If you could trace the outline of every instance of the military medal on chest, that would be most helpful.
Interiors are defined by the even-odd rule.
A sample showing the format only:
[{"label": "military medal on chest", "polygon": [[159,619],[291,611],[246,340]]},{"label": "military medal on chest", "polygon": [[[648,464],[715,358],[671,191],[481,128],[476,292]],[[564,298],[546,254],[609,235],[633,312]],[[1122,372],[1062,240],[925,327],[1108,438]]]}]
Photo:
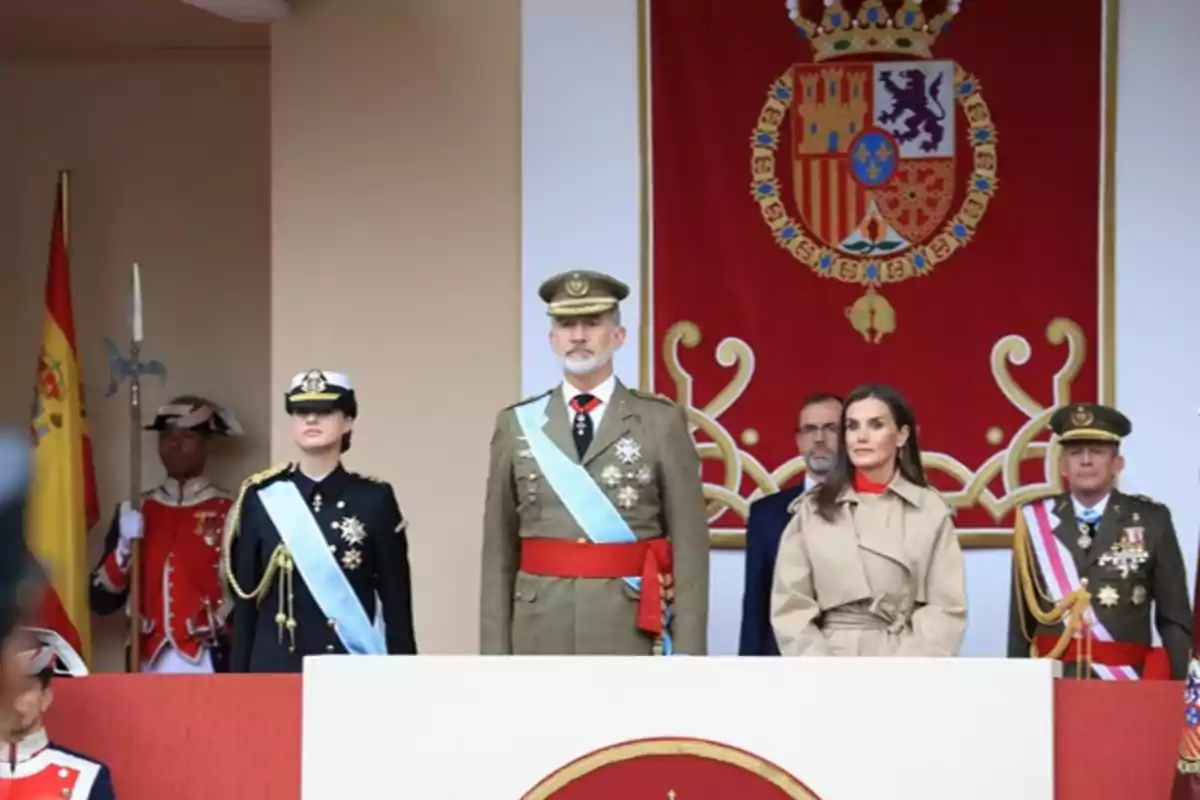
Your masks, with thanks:
[{"label": "military medal on chest", "polygon": [[638,504],[640,497],[638,486],[647,487],[653,479],[653,471],[648,465],[638,463],[641,459],[641,445],[631,436],[627,435],[616,441],[613,451],[619,463],[608,464],[600,473],[599,480],[607,489],[615,490],[614,498],[617,506],[624,510],[631,510]]},{"label": "military medal on chest", "polygon": [[630,465],[635,463],[641,459],[641,447],[639,443],[630,436],[626,435],[619,439],[614,446],[614,452],[622,464]]},{"label": "military medal on chest", "polygon": [[638,499],[638,492],[636,488],[630,485],[626,485],[619,488],[616,494],[617,503],[622,509],[629,510],[636,506]]},{"label": "military medal on chest", "polygon": [[1077,540],[1077,544],[1080,549],[1085,551],[1089,549],[1093,541],[1092,532],[1092,528],[1089,523],[1081,522],[1078,527],[1080,532],[1080,536]]},{"label": "military medal on chest", "polygon": [[1120,573],[1122,578],[1127,578],[1131,572],[1137,572],[1142,565],[1148,560],[1149,556],[1144,544],[1144,528],[1140,526],[1134,526],[1125,528],[1122,538],[1108,551],[1101,556],[1098,562],[1101,566],[1114,568]]},{"label": "military medal on chest", "polygon": [[349,546],[356,546],[361,544],[365,540],[367,533],[363,524],[357,517],[349,516],[343,518],[341,521],[332,523],[332,527],[336,530],[340,531],[341,539],[346,542]]},{"label": "military medal on chest", "polygon": [[[347,516],[330,524],[332,528],[340,532],[340,538],[346,543],[347,548],[342,554],[340,562],[344,570],[351,571],[357,569],[362,563],[362,552],[358,549],[367,537],[367,532],[363,523],[356,516]],[[331,546],[331,550],[337,547]]]}]

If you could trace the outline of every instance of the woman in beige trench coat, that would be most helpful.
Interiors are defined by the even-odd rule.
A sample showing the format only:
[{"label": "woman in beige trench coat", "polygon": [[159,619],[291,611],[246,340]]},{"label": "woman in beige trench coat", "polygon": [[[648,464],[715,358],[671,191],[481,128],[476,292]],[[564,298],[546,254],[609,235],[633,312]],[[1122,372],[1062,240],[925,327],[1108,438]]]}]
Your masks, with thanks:
[{"label": "woman in beige trench coat", "polygon": [[798,498],[791,508],[793,515],[780,542],[772,592],[771,619],[781,655],[888,656],[953,656],[959,653],[965,631],[966,605],[963,558],[949,505],[927,483],[921,463],[914,416],[906,401],[892,387],[867,384],[848,395],[842,416],[843,446],[839,450],[837,463],[825,483]]}]

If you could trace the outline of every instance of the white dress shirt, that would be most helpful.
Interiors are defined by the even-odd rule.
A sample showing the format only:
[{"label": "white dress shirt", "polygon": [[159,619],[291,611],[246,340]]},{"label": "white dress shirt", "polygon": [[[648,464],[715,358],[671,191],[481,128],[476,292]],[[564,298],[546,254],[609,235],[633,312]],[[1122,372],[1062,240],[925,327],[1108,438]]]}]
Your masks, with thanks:
[{"label": "white dress shirt", "polygon": [[599,430],[601,420],[615,390],[616,379],[615,374],[609,376],[606,380],[587,393],[575,387],[568,381],[564,381],[562,388],[563,401],[566,406],[568,420],[573,422],[577,413],[570,406],[572,399],[581,394],[589,394],[598,399],[601,403],[588,414],[592,421],[594,432]]}]

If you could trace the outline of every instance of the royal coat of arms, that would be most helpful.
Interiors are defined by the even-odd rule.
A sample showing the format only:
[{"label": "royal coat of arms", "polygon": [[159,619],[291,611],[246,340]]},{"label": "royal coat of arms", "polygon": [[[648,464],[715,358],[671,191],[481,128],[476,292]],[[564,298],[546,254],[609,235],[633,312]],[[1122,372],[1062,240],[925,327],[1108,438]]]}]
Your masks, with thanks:
[{"label": "royal coat of arms", "polygon": [[[930,20],[918,0],[906,0],[891,11],[879,0],[865,0],[853,14],[838,0],[827,0],[820,19],[805,17],[797,0],[789,0],[788,9],[797,31],[812,44],[813,62],[792,65],[771,85],[752,137],[752,192],[777,243],[819,275],[866,286],[868,291],[845,310],[851,325],[868,341],[878,342],[896,327],[895,311],[877,287],[927,275],[969,242],[997,189],[996,132],[977,79],[955,62],[932,58],[932,45],[961,9],[955,0]],[[777,169],[781,156],[791,163],[791,185],[785,188]],[[963,185],[956,161],[965,155],[971,162],[969,176]]]}]

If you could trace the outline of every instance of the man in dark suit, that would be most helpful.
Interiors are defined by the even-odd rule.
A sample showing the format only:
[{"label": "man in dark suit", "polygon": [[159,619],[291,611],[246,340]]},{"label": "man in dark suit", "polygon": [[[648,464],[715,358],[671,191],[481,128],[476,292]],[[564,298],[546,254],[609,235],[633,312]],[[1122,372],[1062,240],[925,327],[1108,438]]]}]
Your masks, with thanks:
[{"label": "man in dark suit", "polygon": [[833,466],[840,441],[842,399],[836,395],[821,393],[808,397],[801,406],[796,436],[799,452],[804,456],[806,469],[803,483],[777,492],[751,503],[746,530],[745,581],[739,655],[780,655],[770,623],[770,599],[778,546],[783,531],[791,517],[790,506],[802,493],[821,482]]}]

